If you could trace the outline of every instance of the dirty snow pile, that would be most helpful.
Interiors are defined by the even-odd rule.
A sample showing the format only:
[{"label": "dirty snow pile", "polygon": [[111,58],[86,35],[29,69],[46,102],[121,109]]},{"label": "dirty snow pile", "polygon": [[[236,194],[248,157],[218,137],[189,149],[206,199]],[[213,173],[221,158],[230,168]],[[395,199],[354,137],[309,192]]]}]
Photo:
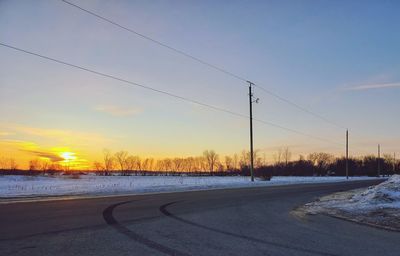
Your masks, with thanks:
[{"label": "dirty snow pile", "polygon": [[315,214],[322,213],[355,221],[382,227],[394,230],[400,230],[400,175],[393,175],[387,180],[375,186],[372,186],[366,189],[360,189],[337,193],[323,197],[313,202],[307,204],[303,207],[298,209],[309,214]]}]

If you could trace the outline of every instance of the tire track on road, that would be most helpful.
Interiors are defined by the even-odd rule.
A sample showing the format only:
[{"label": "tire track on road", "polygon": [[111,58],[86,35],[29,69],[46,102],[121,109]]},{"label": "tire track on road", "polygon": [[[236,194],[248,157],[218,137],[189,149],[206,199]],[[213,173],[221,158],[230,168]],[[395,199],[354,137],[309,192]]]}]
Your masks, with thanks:
[{"label": "tire track on road", "polygon": [[147,238],[133,231],[122,225],[114,218],[113,213],[114,209],[119,206],[133,202],[131,199],[130,201],[126,201],[114,204],[106,208],[103,212],[103,217],[107,224],[111,226],[119,232],[123,234],[131,239],[159,252],[169,255],[184,256],[188,256],[189,254],[179,251],[161,244]]},{"label": "tire track on road", "polygon": [[242,235],[227,231],[208,226],[187,220],[177,216],[167,210],[167,207],[172,205],[178,203],[178,201],[174,201],[163,205],[159,208],[160,212],[166,216],[188,225],[214,232],[222,234],[229,236],[246,240],[253,242],[260,243],[267,245],[298,251],[309,253],[317,255],[332,256],[338,256],[334,254],[318,251],[313,250],[299,247],[286,245],[273,242],[266,241],[258,238]]}]

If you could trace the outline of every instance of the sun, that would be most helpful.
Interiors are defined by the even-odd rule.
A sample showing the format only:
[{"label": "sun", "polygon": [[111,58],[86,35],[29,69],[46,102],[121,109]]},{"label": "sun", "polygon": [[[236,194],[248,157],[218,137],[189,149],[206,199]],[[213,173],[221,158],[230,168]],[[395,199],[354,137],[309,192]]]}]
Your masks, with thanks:
[{"label": "sun", "polygon": [[61,159],[62,157],[62,160],[58,162],[61,166],[65,167],[69,170],[78,169],[84,169],[89,167],[88,165],[88,161],[79,157],[79,153],[70,151],[68,148],[58,148],[58,154]]},{"label": "sun", "polygon": [[61,152],[60,155],[64,160],[66,162],[74,161],[76,158],[75,153],[71,152]]}]

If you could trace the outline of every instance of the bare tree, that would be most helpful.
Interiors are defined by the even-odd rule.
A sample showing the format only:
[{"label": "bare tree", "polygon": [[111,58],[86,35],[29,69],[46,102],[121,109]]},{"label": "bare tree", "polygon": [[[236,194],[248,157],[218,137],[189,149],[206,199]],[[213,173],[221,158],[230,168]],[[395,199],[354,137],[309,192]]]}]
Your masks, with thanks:
[{"label": "bare tree", "polygon": [[134,156],[128,156],[126,160],[126,162],[125,167],[128,172],[133,170],[134,168],[134,161],[132,161],[132,157]]},{"label": "bare tree", "polygon": [[40,168],[40,160],[38,159],[32,159],[34,160],[30,160],[29,163],[29,171],[36,171],[40,170],[41,166]]},{"label": "bare tree", "polygon": [[259,168],[259,167],[263,166],[263,158],[256,155],[255,159],[254,157],[255,161],[255,167]]},{"label": "bare tree", "polygon": [[224,165],[222,163],[218,162],[216,168],[217,166],[217,171],[219,172],[223,172],[224,170]]},{"label": "bare tree", "polygon": [[239,165],[238,167],[239,163],[239,158],[237,154],[235,153],[232,159],[233,170],[234,168],[235,170],[238,169]]},{"label": "bare tree", "polygon": [[201,171],[207,171],[209,172],[210,170],[209,165],[207,159],[203,156],[202,156],[198,158],[199,167]]},{"label": "bare tree", "polygon": [[263,156],[262,165],[265,166],[266,166],[266,162],[267,164],[266,159],[266,154],[267,153],[263,152]]},{"label": "bare tree", "polygon": [[275,164],[280,165],[282,162],[282,158],[283,152],[281,148],[279,148],[277,152],[277,154],[276,152],[273,156],[275,163]]},{"label": "bare tree", "polygon": [[218,160],[218,156],[214,150],[207,150],[203,152],[203,155],[207,162],[209,171],[212,172],[214,171],[216,164]]},{"label": "bare tree", "polygon": [[184,161],[184,168],[187,170],[185,171],[192,172],[194,170],[195,166],[195,162],[193,157],[187,157],[189,158],[185,158]]},{"label": "bare tree", "polygon": [[225,156],[225,163],[226,169],[230,171],[234,169],[233,164],[233,158],[229,156]]},{"label": "bare tree", "polygon": [[173,170],[176,171],[182,171],[183,159],[181,158],[175,158],[172,160]]},{"label": "bare tree", "polygon": [[[250,167],[251,157],[250,158],[251,154],[250,151],[244,150],[243,150],[241,154],[241,157],[239,161],[239,167],[241,168],[246,167]],[[259,155],[259,150],[257,149],[253,151],[253,160],[255,164],[256,167],[261,165],[262,160],[261,159],[258,155]]]},{"label": "bare tree", "polygon": [[11,158],[7,158],[3,157],[1,158],[0,159],[0,169],[9,170],[16,170],[18,168],[18,164],[16,163],[15,159]]},{"label": "bare tree", "polygon": [[203,171],[207,170],[207,164],[205,158],[206,157],[200,156],[194,158],[195,167],[195,171]]},{"label": "bare tree", "polygon": [[164,162],[166,171],[171,171],[172,169],[172,160],[168,158],[163,160],[165,161]]},{"label": "bare tree", "polygon": [[148,158],[144,159],[144,160],[142,164],[142,169],[147,170],[145,171],[149,171],[153,170],[154,160],[153,158]]},{"label": "bare tree", "polygon": [[115,153],[115,158],[119,165],[121,173],[124,175],[128,174],[126,173],[127,167],[126,169],[127,164],[128,152],[126,151],[120,151]]},{"label": "bare tree", "polygon": [[250,152],[245,150],[243,150],[241,154],[241,159],[240,157],[239,164],[240,168],[247,167],[251,166],[250,165]]},{"label": "bare tree", "polygon": [[142,164],[142,159],[138,156],[135,158],[136,162],[136,170],[140,170],[139,171],[143,169]]},{"label": "bare tree", "polygon": [[43,160],[38,158],[29,161],[29,171],[37,171],[41,170],[43,173],[44,174],[48,171],[50,170],[50,166],[51,166],[49,161],[47,160]]},{"label": "bare tree", "polygon": [[110,171],[113,170],[114,166],[114,157],[113,157],[111,152],[107,149],[104,149],[103,152],[104,170],[104,175],[108,176],[109,174],[110,176]]},{"label": "bare tree", "polygon": [[159,171],[165,171],[164,163],[162,159],[158,159],[156,163],[156,169]]},{"label": "bare tree", "polygon": [[98,172],[103,172],[105,168],[104,167],[102,163],[95,161],[93,164],[94,169]]},{"label": "bare tree", "polygon": [[[316,153],[318,152],[314,153],[311,153],[308,157],[311,162],[313,162],[314,166],[317,166],[318,168],[317,170],[319,171],[318,175],[322,175],[327,173],[326,172],[329,166],[334,160],[334,156],[331,154],[326,153],[322,152]],[[324,173],[321,172],[323,171]]]},{"label": "bare tree", "polygon": [[171,160],[172,159],[166,158],[164,159],[162,159],[157,162],[158,168],[161,171],[166,171],[164,172],[171,171],[173,166],[172,166],[173,164]]},{"label": "bare tree", "polygon": [[141,170],[142,166],[142,162],[139,156],[128,156],[127,161],[127,169],[130,170]]},{"label": "bare tree", "polygon": [[15,171],[18,167],[18,165],[14,158],[9,158],[8,165],[9,170]]},{"label": "bare tree", "polygon": [[48,170],[57,171],[61,171],[63,169],[61,165],[58,163],[51,163],[50,165],[49,163]]},{"label": "bare tree", "polygon": [[6,166],[5,162],[6,164],[6,161],[4,157],[0,157],[0,168],[1,170],[6,169],[5,165]]},{"label": "bare tree", "polygon": [[[394,174],[395,170],[395,165],[396,165],[394,156],[390,154],[385,154],[383,155],[384,163],[387,163],[387,165],[392,167],[391,169],[393,170],[391,170]],[[389,176],[389,170],[384,170]]]},{"label": "bare tree", "polygon": [[282,154],[284,162],[285,162],[285,166],[287,166],[289,161],[291,160],[292,153],[290,151],[288,147],[285,147],[283,151],[283,154]]},{"label": "bare tree", "polygon": [[45,173],[49,171],[50,163],[48,160],[45,160],[41,161],[41,169],[43,173]]}]

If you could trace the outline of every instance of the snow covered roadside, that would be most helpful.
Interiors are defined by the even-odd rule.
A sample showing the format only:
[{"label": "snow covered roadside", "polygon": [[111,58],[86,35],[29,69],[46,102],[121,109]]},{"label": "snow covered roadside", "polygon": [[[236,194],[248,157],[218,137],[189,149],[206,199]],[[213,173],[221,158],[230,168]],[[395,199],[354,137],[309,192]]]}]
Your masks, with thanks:
[{"label": "snow covered roadside", "polygon": [[[106,176],[82,175],[78,177],[70,176],[28,176],[6,175],[0,177],[0,202],[6,202],[18,198],[38,198],[43,197],[78,196],[116,195],[167,192],[172,192],[213,189],[264,186],[314,183],[340,182],[346,181],[345,177],[273,177],[271,181],[262,181],[256,180],[253,184],[248,177],[231,176],[223,177],[200,177],[178,176]],[[350,181],[372,179],[367,177],[354,177],[349,179]]]},{"label": "snow covered roadside", "polygon": [[337,193],[323,197],[296,210],[308,214],[325,214],[354,221],[388,229],[400,231],[400,175],[394,175],[384,182],[366,189],[360,189]]}]

